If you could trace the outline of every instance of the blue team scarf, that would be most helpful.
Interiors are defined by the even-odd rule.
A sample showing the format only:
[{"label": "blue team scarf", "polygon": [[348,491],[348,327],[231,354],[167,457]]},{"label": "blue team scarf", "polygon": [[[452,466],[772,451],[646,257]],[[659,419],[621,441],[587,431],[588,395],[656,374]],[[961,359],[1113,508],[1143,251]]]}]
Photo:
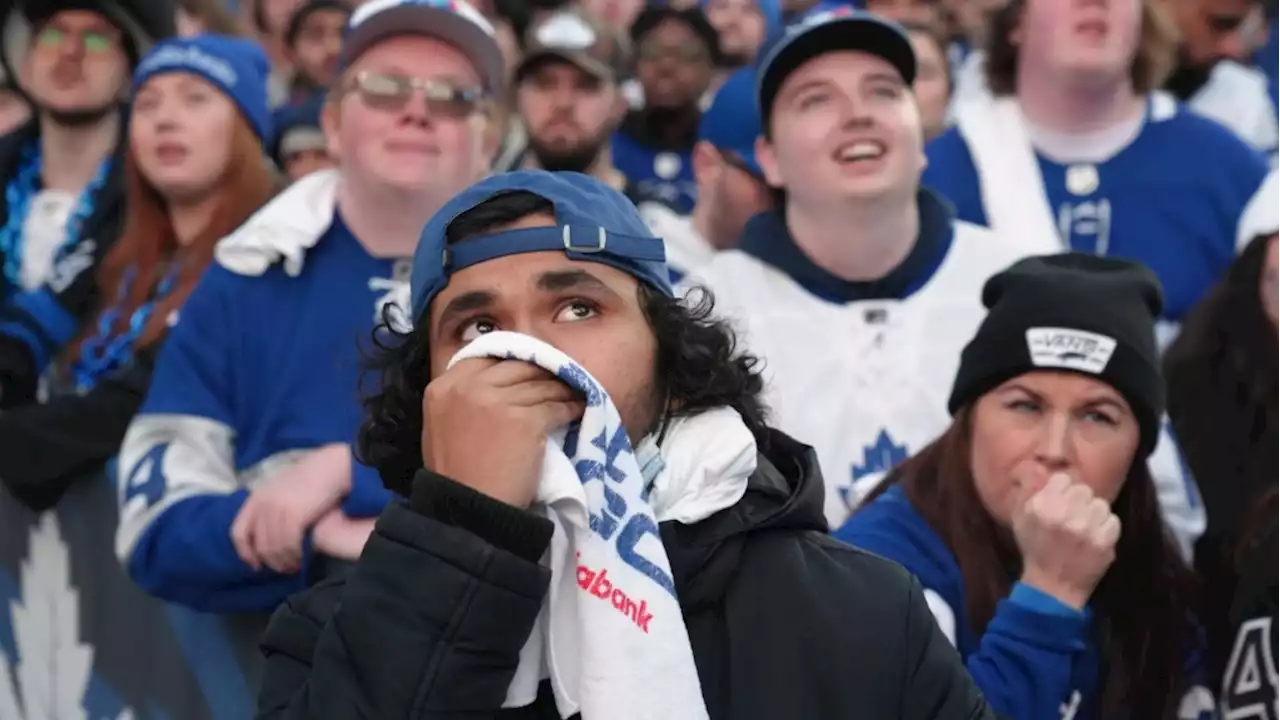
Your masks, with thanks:
[{"label": "blue team scarf", "polygon": [[121,333],[115,333],[115,326],[120,316],[120,309],[131,288],[137,267],[129,267],[122,280],[115,304],[102,313],[99,319],[96,333],[81,344],[79,356],[73,367],[77,392],[84,393],[91,389],[103,375],[132,361],[135,342],[152,316],[156,304],[171,292],[178,276],[178,264],[174,263],[163,278],[150,298],[136,309],[130,316],[127,328]]},{"label": "blue team scarf", "polygon": [[[5,196],[7,204],[7,220],[0,232],[0,252],[4,257],[3,271],[10,292],[21,287],[21,274],[25,245],[22,231],[32,198],[37,194],[42,163],[40,144],[38,140],[31,140],[23,149],[17,171],[5,188]],[[94,213],[96,196],[105,183],[113,159],[109,158],[101,163],[93,178],[80,195],[76,207],[66,223],[66,238],[53,257],[55,263],[79,243],[84,222]]]}]

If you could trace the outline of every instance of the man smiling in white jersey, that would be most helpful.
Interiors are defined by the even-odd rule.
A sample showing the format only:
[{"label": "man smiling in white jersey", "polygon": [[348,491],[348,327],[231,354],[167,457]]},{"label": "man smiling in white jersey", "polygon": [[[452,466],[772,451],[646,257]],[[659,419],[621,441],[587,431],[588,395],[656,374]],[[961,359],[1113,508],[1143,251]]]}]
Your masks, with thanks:
[{"label": "man smiling in white jersey", "polygon": [[846,8],[818,10],[793,27],[762,55],[757,88],[764,134],[756,143],[756,158],[768,182],[786,194],[782,208],[753,217],[738,249],[720,253],[688,283],[707,286],[715,295],[719,312],[735,322],[751,352],[763,358],[774,423],[816,450],[827,486],[826,514],[833,525],[842,522],[860,493],[893,465],[924,446],[947,426],[946,399],[961,349],[984,315],[979,295],[983,281],[1021,256],[1017,250],[982,228],[954,221],[948,206],[918,183],[925,162],[919,112],[910,89],[917,63],[908,36],[894,23]]}]

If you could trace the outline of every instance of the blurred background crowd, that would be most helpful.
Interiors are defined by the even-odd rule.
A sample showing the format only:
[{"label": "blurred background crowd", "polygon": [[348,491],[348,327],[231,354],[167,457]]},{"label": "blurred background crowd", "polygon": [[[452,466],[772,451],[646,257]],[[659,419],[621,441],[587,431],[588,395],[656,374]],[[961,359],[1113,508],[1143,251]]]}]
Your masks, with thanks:
[{"label": "blurred background crowd", "polygon": [[[947,399],[964,346],[984,315],[982,283],[1022,256],[1070,249],[1143,263],[1160,280],[1163,300],[1154,314],[1167,412],[1159,414],[1148,465],[1157,505],[1189,586],[1185,597],[1203,635],[1205,698],[1188,695],[1176,717],[1276,718],[1278,15],[1274,0],[474,0],[437,3],[483,31],[476,43],[436,67],[387,41],[385,68],[350,73],[346,28],[391,0],[5,0],[0,77],[0,590],[15,610],[0,624],[0,718],[42,719],[36,689],[22,689],[24,596],[69,581],[85,626],[116,626],[114,640],[69,638],[98,648],[82,683],[46,691],[53,705],[89,708],[107,688],[139,717],[171,717],[139,705],[164,675],[127,655],[150,632],[122,630],[140,611],[115,592],[78,577],[93,562],[122,575],[157,607],[221,617],[264,617],[287,597],[354,561],[391,494],[351,450],[362,411],[355,393],[361,336],[408,296],[398,227],[420,225],[449,196],[485,174],[528,168],[585,172],[625,194],[666,247],[672,280],[712,291],[766,364],[773,422],[816,451],[826,479],[826,519],[839,536],[911,565],[892,550],[909,541],[858,529],[856,508],[898,466],[949,427]],[[762,104],[759,69],[779,37],[850,8],[895,22],[915,53],[907,79],[917,113],[891,121],[851,105],[841,117],[860,141],[837,146],[806,122]],[[440,129],[430,148],[372,147],[383,131],[341,104],[356,96],[367,107]],[[868,240],[909,207],[912,251],[876,268],[873,252],[831,249]],[[934,608],[964,655],[976,651],[987,614]],[[874,107],[876,88],[768,99],[819,114],[849,92]],[[1132,597],[1181,596],[1183,575],[1145,575]],[[824,174],[823,161],[879,177],[848,190]],[[295,285],[236,284],[280,259]],[[420,193],[424,217],[401,217],[379,194]],[[185,717],[234,717],[197,679],[205,698]],[[111,518],[96,540],[66,528],[86,516]],[[71,516],[82,485],[118,487]],[[215,641],[178,641],[189,659],[217,654]],[[44,516],[58,517],[65,536],[50,547]],[[477,135],[451,126],[482,112]],[[870,200],[858,215],[822,209]],[[352,279],[348,286],[326,282],[324,271]]]}]

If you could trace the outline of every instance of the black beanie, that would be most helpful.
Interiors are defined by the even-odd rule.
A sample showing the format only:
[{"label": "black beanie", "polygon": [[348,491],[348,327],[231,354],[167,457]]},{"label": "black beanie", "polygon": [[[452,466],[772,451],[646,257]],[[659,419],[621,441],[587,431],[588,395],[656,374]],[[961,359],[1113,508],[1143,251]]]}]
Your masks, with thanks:
[{"label": "black beanie", "polygon": [[948,406],[952,414],[1006,381],[1024,373],[1042,369],[1075,371],[1111,385],[1126,398],[1140,426],[1140,457],[1146,458],[1156,446],[1165,399],[1154,327],[1163,305],[1161,284],[1149,268],[1133,262],[1077,252],[1024,259],[986,281],[981,299],[989,311],[974,337],[964,349]]}]

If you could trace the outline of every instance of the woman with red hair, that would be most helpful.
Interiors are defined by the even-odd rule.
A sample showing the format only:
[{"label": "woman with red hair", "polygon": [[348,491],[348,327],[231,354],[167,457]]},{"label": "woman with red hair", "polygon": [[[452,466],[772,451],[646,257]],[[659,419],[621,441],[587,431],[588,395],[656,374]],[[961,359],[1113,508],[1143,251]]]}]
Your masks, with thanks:
[{"label": "woman with red hair", "polygon": [[0,474],[9,490],[25,504],[37,510],[53,506],[76,478],[90,476],[117,452],[125,431],[146,392],[155,351],[210,261],[217,241],[235,229],[274,194],[278,183],[262,151],[270,132],[266,85],[268,65],[262,50],[250,42],[214,34],[159,43],[135,70],[125,171],[127,198],[123,233],[99,269],[101,308],[44,379],[43,402],[0,413]]}]

